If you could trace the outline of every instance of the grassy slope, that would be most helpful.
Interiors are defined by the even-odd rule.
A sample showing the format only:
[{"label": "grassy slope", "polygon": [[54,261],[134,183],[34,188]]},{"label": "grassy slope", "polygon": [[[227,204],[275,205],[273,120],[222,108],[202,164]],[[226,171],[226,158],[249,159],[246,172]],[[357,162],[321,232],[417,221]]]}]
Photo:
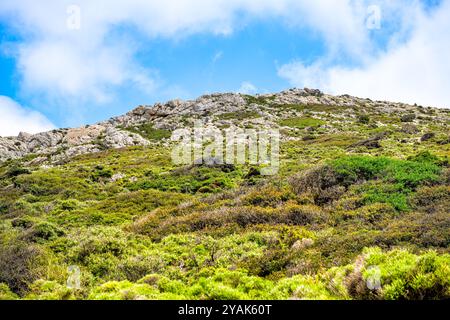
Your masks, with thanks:
[{"label": "grassy slope", "polygon": [[[77,157],[66,164],[50,168],[26,167],[25,160],[11,161],[0,166],[0,284],[0,298],[55,299],[83,298],[96,299],[286,299],[290,298],[313,299],[413,299],[450,297],[450,221],[448,213],[450,206],[449,144],[445,142],[449,123],[437,122],[419,110],[420,118],[414,122],[419,132],[407,133],[399,118],[365,110],[368,116],[344,120],[339,117],[341,108],[322,106],[277,106],[293,113],[278,120],[284,134],[292,138],[282,144],[282,162],[279,175],[266,180],[247,166],[225,167],[174,167],[170,160],[170,150],[158,143],[146,148],[136,147]],[[71,264],[81,268],[81,290],[72,290],[65,286]],[[383,132],[387,132],[380,141],[380,147],[372,148],[356,143]],[[381,288],[369,289],[366,282],[376,281],[381,276]],[[427,132],[436,133],[432,139],[420,142],[420,137]],[[226,114],[221,119],[241,118],[239,114]],[[143,130],[148,138],[155,130]]]}]

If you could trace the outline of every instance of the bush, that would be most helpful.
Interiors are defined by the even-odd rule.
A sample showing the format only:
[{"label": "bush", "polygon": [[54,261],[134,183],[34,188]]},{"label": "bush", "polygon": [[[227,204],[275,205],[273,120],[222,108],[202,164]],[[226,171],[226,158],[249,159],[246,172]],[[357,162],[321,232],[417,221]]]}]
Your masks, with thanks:
[{"label": "bush", "polygon": [[12,292],[9,288],[5,283],[0,283],[0,300],[15,300],[19,298],[19,296]]},{"label": "bush", "polygon": [[363,114],[358,116],[358,123],[364,124],[368,124],[370,122],[370,118],[369,115]]},{"label": "bush", "polygon": [[[361,261],[357,262],[355,268],[361,272],[360,287],[366,288],[366,290],[349,290],[349,293],[355,298],[370,298],[420,300],[437,299],[448,299],[450,296],[450,255],[446,254],[439,257],[435,252],[428,252],[418,256],[403,250],[395,250],[385,253],[378,248],[371,248],[365,250]],[[367,287],[367,282],[370,279],[379,282],[380,287],[372,289]],[[367,295],[368,289],[372,295]]]},{"label": "bush", "polygon": [[433,162],[435,158],[430,155],[420,155],[410,160],[396,160],[384,157],[350,156],[339,158],[326,164],[301,173],[291,178],[290,181],[293,189],[297,194],[308,193],[312,194],[316,204],[324,204],[340,198],[351,185],[377,179],[393,185],[380,185],[372,188],[366,196],[366,203],[381,202],[391,203],[400,210],[407,210],[407,196],[410,191],[414,190],[420,185],[438,182],[441,169],[438,165]]},{"label": "bush", "polygon": [[247,269],[253,274],[261,277],[265,277],[277,272],[283,271],[289,263],[291,258],[287,249],[277,248],[270,248],[264,252],[263,255],[250,258],[242,265]]},{"label": "bush", "polygon": [[309,276],[304,276],[298,275],[291,278],[287,278],[280,280],[270,292],[270,296],[274,299],[287,299],[318,300],[329,300],[338,298],[330,293],[322,282],[316,278]]},{"label": "bush", "polygon": [[6,176],[10,178],[20,176],[18,175],[30,174],[31,172],[29,169],[21,167],[16,165],[17,166],[13,166],[6,172]]},{"label": "bush", "polygon": [[133,300],[152,299],[156,299],[158,295],[158,290],[146,284],[134,284],[128,281],[122,281],[120,282],[114,281],[110,282],[107,282],[93,289],[87,299],[94,300]]},{"label": "bush", "polygon": [[245,205],[257,206],[264,207],[276,207],[290,199],[291,199],[295,196],[289,190],[285,189],[276,188],[272,186],[268,185],[269,186],[259,187],[252,190],[240,198],[239,202]]},{"label": "bush", "polygon": [[445,249],[450,246],[450,222],[448,218],[448,211],[446,208],[441,211],[436,211],[431,214],[426,212],[412,212],[408,214],[404,214],[392,221],[384,227],[383,232],[378,234],[373,241],[374,244],[383,244],[388,247],[401,245],[406,246],[412,246],[420,248],[438,248]]},{"label": "bush", "polygon": [[282,126],[290,127],[293,128],[304,129],[308,127],[317,127],[322,125],[326,123],[325,122],[321,120],[313,118],[309,118],[300,117],[296,118],[291,118],[282,120],[278,123]]},{"label": "bush", "polygon": [[[345,218],[356,218],[372,224],[375,224],[387,219],[391,219],[397,215],[395,208],[391,205],[387,203],[375,203],[373,204],[366,205],[354,211],[347,212],[344,214]],[[383,200],[379,202],[384,202]]]},{"label": "bush", "polygon": [[437,165],[429,162],[403,161],[393,161],[388,167],[387,165],[385,172],[383,173],[385,180],[402,185],[404,188],[415,189],[420,185],[426,183],[430,183],[438,181],[441,170]]},{"label": "bush", "polygon": [[23,294],[27,291],[30,284],[41,276],[39,268],[41,262],[39,259],[43,252],[37,247],[33,245],[26,245],[28,244],[16,241],[13,243],[5,243],[0,245],[0,283],[6,283],[14,293]]},{"label": "bush", "polygon": [[363,191],[362,199],[364,204],[370,204],[381,203],[390,204],[394,208],[399,211],[408,211],[410,208],[408,201],[409,192],[400,184],[390,185],[392,184],[368,184],[360,189],[365,191]]},{"label": "bush", "polygon": [[157,141],[170,138],[171,136],[171,131],[163,129],[158,129],[154,128],[153,124],[149,123],[148,123],[143,124],[138,126],[124,128],[125,130],[138,134],[147,139]]},{"label": "bush", "polygon": [[30,291],[25,298],[33,300],[72,300],[77,298],[74,291],[66,286],[67,285],[62,285],[55,281],[47,281],[42,279],[34,282],[30,287]]},{"label": "bush", "polygon": [[94,169],[91,175],[91,179],[96,182],[101,181],[106,179],[110,179],[113,175],[114,174],[112,170],[112,169],[105,167],[101,165],[97,165]]},{"label": "bush", "polygon": [[342,195],[344,190],[338,187],[340,178],[330,166],[324,165],[301,173],[295,176],[291,177],[289,181],[295,193],[299,194],[310,193],[313,198],[315,203],[319,205],[338,199]]},{"label": "bush", "polygon": [[41,222],[34,225],[25,233],[24,238],[30,241],[35,242],[45,241],[49,240],[53,240],[65,234],[63,231],[52,223],[45,222]]},{"label": "bush", "polygon": [[230,189],[237,186],[237,182],[243,175],[241,171],[234,167],[231,167],[225,166],[190,166],[171,171],[169,174],[159,174],[150,172],[147,178],[141,180],[127,185],[127,188],[132,191],[154,189],[165,191],[188,193],[216,193],[226,189]]},{"label": "bush", "polygon": [[414,114],[406,114],[401,117],[401,122],[411,122],[415,120],[416,119],[416,115]]},{"label": "bush", "polygon": [[450,186],[434,186],[430,187],[426,186],[418,189],[411,201],[415,208],[427,211],[428,213],[432,213],[437,211],[441,209],[444,210],[450,208]]},{"label": "bush", "polygon": [[294,225],[298,225],[302,226],[322,221],[324,217],[324,215],[320,208],[312,205],[299,205],[287,203],[284,207],[280,208],[281,212],[280,222],[285,222],[283,223]]},{"label": "bush", "polygon": [[79,230],[76,234],[70,234],[69,238],[71,241],[71,247],[67,249],[67,259],[74,264],[86,266],[89,271],[94,275],[99,277],[112,278],[116,279],[121,276],[118,272],[118,265],[125,254],[132,249],[131,243],[127,243],[127,236],[119,229],[111,227],[94,227],[87,231],[83,231]]}]

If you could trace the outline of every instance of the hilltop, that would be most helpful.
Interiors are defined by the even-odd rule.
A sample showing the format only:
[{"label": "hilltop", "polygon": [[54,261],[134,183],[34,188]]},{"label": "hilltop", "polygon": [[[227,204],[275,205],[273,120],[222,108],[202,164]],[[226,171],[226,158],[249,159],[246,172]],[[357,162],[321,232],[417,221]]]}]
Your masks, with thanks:
[{"label": "hilltop", "polygon": [[[191,101],[176,100],[161,104],[139,106],[124,115],[85,127],[0,138],[0,299],[391,299],[450,299],[450,110],[344,96],[332,96],[313,89],[292,89],[278,93],[252,96],[232,93],[207,95]],[[230,165],[218,163],[176,164],[171,160],[172,134],[177,129],[191,130],[198,119],[207,127],[222,130],[237,128],[261,130],[272,129],[280,131],[280,168],[274,176],[261,175],[262,166],[248,163]]]},{"label": "hilltop", "polygon": [[380,124],[385,125],[382,121],[390,117],[396,118],[418,116],[418,121],[422,118],[437,124],[447,125],[450,121],[450,110],[427,108],[399,103],[376,101],[348,96],[332,96],[313,89],[292,89],[278,93],[253,96],[231,93],[206,95],[191,101],[174,100],[164,104],[158,103],[152,106],[139,106],[128,113],[99,123],[78,128],[59,129],[32,135],[24,132],[15,137],[0,137],[0,161],[32,155],[38,155],[34,163],[54,162],[82,154],[97,152],[107,149],[120,148],[132,146],[145,146],[157,140],[170,137],[170,132],[176,129],[192,126],[195,120],[200,119],[206,123],[220,128],[232,126],[242,127],[249,126],[269,126],[282,129],[284,122],[279,120],[292,118],[306,113],[313,116],[318,121],[326,121],[326,125],[320,126],[324,130],[329,129],[331,133],[349,132],[351,120],[369,114],[375,117],[372,125]]}]

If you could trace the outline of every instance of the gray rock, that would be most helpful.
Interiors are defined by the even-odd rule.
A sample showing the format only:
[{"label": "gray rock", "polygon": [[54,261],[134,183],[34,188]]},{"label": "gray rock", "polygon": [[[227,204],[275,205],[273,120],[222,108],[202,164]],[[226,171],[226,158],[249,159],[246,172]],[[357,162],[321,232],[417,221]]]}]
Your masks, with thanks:
[{"label": "gray rock", "polygon": [[[356,111],[387,115],[398,118],[398,114],[412,114],[418,112],[417,107],[400,103],[394,103],[357,98],[348,95],[338,96],[329,95],[315,89],[307,89],[295,88],[278,93],[259,95],[249,103],[247,96],[236,93],[216,93],[202,96],[197,99],[188,101],[172,100],[165,103],[156,103],[152,106],[142,105],[121,116],[112,118],[93,125],[69,129],[61,129],[35,134],[29,134],[23,131],[16,137],[0,137],[0,162],[13,158],[18,158],[31,154],[39,155],[30,165],[43,165],[47,163],[62,162],[71,157],[87,153],[97,152],[112,148],[122,148],[136,145],[145,146],[156,142],[150,142],[140,135],[126,130],[144,124],[151,124],[154,128],[172,131],[187,126],[191,127],[196,120],[200,120],[209,127],[226,126],[233,128],[247,125],[274,128],[279,128],[277,123],[280,118],[303,116],[304,111],[295,109],[282,109],[277,105],[323,105],[347,107],[341,114],[335,116],[336,121],[344,123],[350,119],[355,118]],[[237,120],[232,119],[220,120],[220,114],[249,112],[261,115],[251,119]],[[383,137],[375,136],[353,145],[372,148],[378,148]],[[331,125],[320,128],[331,134],[339,131]],[[416,133],[416,129],[405,124],[403,130]],[[309,111],[319,118],[322,112],[316,111]],[[295,139],[294,137],[282,136],[284,140]],[[434,136],[425,135],[422,140],[430,139]],[[164,146],[170,141],[163,141]],[[447,119],[437,119],[442,122]]]}]

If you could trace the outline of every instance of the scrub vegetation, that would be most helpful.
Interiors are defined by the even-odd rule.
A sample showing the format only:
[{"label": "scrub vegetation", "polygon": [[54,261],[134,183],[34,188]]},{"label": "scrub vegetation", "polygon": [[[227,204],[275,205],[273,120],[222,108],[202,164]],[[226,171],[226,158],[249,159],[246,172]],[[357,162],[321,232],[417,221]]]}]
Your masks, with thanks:
[{"label": "scrub vegetation", "polygon": [[[245,165],[202,165],[176,166],[171,162],[170,143],[157,143],[82,155],[52,166],[30,165],[27,159],[8,160],[0,165],[0,299],[450,299],[450,146],[448,138],[449,122],[435,121],[418,108],[415,117],[410,114],[391,116],[367,108],[349,118],[345,106],[273,105],[273,99],[246,96],[247,104],[260,105],[261,109],[290,113],[275,118],[286,138],[281,143],[281,168],[276,176],[262,177],[257,167]],[[149,123],[127,129],[150,140],[165,141],[171,135],[169,130],[156,129]],[[236,113],[217,115],[218,119],[233,121],[258,117],[256,112]],[[71,288],[66,285],[71,265],[80,269],[80,288]],[[421,139],[425,133],[435,134],[429,139]]]}]

